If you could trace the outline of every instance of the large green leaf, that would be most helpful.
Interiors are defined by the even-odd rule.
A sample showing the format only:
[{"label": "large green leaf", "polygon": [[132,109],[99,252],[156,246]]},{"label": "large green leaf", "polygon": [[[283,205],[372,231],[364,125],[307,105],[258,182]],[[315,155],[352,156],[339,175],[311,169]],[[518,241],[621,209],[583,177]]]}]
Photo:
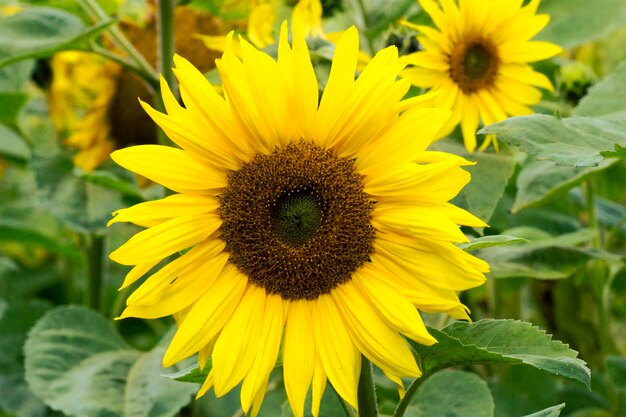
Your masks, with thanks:
[{"label": "large green leaf", "polygon": [[572,114],[576,116],[581,116],[600,117],[609,119],[622,120],[626,119],[626,96],[621,89],[626,85],[626,61],[624,61],[610,74],[604,79],[589,89],[588,93],[579,103],[577,107],[573,109]]},{"label": "large green leaf", "polygon": [[162,376],[163,370],[159,364],[165,348],[161,345],[146,353],[129,348],[112,327],[110,323],[93,311],[80,307],[60,307],[49,312],[33,327],[25,346],[26,379],[34,393],[51,407],[71,416],[109,417],[144,416],[161,417],[172,416],[190,400],[190,396],[197,387],[178,383]]},{"label": "large green leaf", "polygon": [[492,417],[494,413],[494,402],[490,391],[486,383],[475,374],[456,370],[446,370],[435,374],[425,381],[418,391],[405,415],[421,417]]},{"label": "large green leaf", "polygon": [[602,161],[595,167],[583,167],[559,166],[550,161],[543,161],[531,160],[522,167],[517,177],[517,193],[511,211],[516,212],[524,208],[540,204],[561,192],[569,189],[577,185],[590,176],[603,171],[611,167],[618,160],[610,159]]},{"label": "large green leaf", "polygon": [[49,56],[60,51],[70,49],[84,49],[88,47],[88,42],[111,25],[114,21],[104,21],[86,29],[80,17],[55,8],[45,7],[28,7],[14,15],[0,18],[0,67],[25,59]]},{"label": "large green leaf", "polygon": [[455,154],[477,163],[464,168],[472,175],[471,182],[463,188],[459,194],[452,202],[465,209],[488,223],[498,202],[503,195],[509,179],[513,172],[515,165],[514,159],[510,152],[503,150],[498,153],[477,152],[472,155],[468,154],[464,146],[451,140],[441,140],[432,145],[432,150],[439,150]]},{"label": "large green leaf", "polygon": [[551,41],[565,48],[570,48],[605,36],[626,24],[626,3],[621,0],[552,0],[541,2],[539,12],[550,14],[551,19],[550,24],[536,38]]},{"label": "large green leaf", "polygon": [[429,374],[446,367],[485,363],[509,363],[526,364],[542,370],[576,380],[590,386],[590,372],[581,359],[577,359],[577,352],[561,342],[552,340],[552,336],[529,323],[513,320],[501,320],[485,319],[474,323],[456,322],[439,330],[429,329],[430,333],[437,339],[438,343],[431,346],[426,346],[411,342],[421,361],[424,373]]},{"label": "large green leaf", "polygon": [[[25,142],[19,135],[9,128],[1,124],[0,125],[0,155],[4,155],[23,160],[29,159],[31,152],[28,146]],[[0,107],[1,105],[1,98],[0,100]]]},{"label": "large green leaf", "polygon": [[489,134],[496,134],[499,139],[534,156],[540,160],[550,160],[558,165],[571,166],[596,166],[605,159],[601,152],[615,150],[615,145],[626,146],[626,121],[617,121],[580,117],[561,119],[545,115],[529,115],[531,116],[514,117],[498,123],[482,128],[478,133]]},{"label": "large green leaf", "polygon": [[46,407],[29,389],[24,378],[24,370],[22,348],[28,332],[35,323],[50,307],[48,303],[37,300],[31,300],[26,302],[6,303],[0,299],[0,349],[0,391],[0,410],[5,410],[18,415],[36,417],[44,416],[46,412]]}]

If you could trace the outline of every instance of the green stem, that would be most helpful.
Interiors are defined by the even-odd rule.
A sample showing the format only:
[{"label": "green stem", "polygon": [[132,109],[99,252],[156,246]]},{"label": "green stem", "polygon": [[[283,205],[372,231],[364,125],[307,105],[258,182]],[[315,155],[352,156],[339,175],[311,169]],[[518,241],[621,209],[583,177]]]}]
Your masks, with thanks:
[{"label": "green stem", "polygon": [[367,13],[367,9],[365,6],[364,0],[357,0],[357,3],[360,9],[361,14],[363,21],[364,27],[360,28],[359,32],[363,34],[365,37],[369,51],[368,51],[370,55],[373,55],[375,51],[373,45],[372,40],[368,34],[368,28],[370,27]]},{"label": "green stem", "polygon": [[596,234],[592,241],[592,247],[595,249],[601,249],[601,241],[600,230],[596,212],[595,196],[595,192],[592,181],[588,178],[585,183],[585,194],[587,210],[588,222],[589,227],[595,230]]},{"label": "green stem", "polygon": [[359,417],[378,417],[378,412],[376,394],[373,376],[373,371],[371,362],[364,356],[362,356],[362,363],[357,395],[358,397],[358,413]]},{"label": "green stem", "polygon": [[393,417],[402,417],[406,411],[407,407],[421,385],[425,382],[427,378],[431,376],[436,370],[432,370],[424,374],[418,379],[414,380],[407,390],[404,396],[400,401],[394,413]]},{"label": "green stem", "polygon": [[155,85],[150,85],[152,79],[154,78],[154,82],[157,82],[152,73],[147,73],[143,70],[132,63],[125,58],[97,45],[91,45],[91,51],[108,59],[115,62],[121,66],[125,69],[137,75],[148,82],[150,88],[153,90],[155,89]]},{"label": "green stem", "polygon": [[[173,56],[175,51],[174,38],[174,9],[176,4],[176,0],[157,0],[158,7],[157,24],[157,47],[158,51],[157,70],[173,91],[175,91],[174,85],[173,62]],[[159,144],[167,146],[173,145],[161,129],[158,132],[158,140]],[[155,100],[155,106],[161,111],[165,111],[164,105],[161,94],[157,94]]]},{"label": "green stem", "polygon": [[[111,36],[113,42],[116,46],[127,54],[137,68],[134,72],[140,74],[149,85],[153,89],[158,86],[158,77],[153,68],[141,54],[123,34],[117,25],[113,25],[108,31]],[[79,2],[92,19],[99,21],[107,20],[110,18],[104,10],[99,5],[96,0],[79,0]]]},{"label": "green stem", "polygon": [[104,264],[103,260],[104,244],[104,236],[93,234],[91,238],[90,245],[88,251],[88,265],[89,271],[88,280],[88,305],[95,310],[100,311],[101,303],[103,280],[103,270]]}]

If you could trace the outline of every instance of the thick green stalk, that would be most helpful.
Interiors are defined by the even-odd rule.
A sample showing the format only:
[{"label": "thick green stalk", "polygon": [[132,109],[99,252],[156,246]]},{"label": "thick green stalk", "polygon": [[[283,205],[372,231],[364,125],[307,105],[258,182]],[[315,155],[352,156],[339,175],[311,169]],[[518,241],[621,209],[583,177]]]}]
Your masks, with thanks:
[{"label": "thick green stalk", "polygon": [[362,363],[358,389],[358,413],[359,417],[378,417],[378,412],[376,394],[373,376],[372,363],[364,356],[362,356]]}]

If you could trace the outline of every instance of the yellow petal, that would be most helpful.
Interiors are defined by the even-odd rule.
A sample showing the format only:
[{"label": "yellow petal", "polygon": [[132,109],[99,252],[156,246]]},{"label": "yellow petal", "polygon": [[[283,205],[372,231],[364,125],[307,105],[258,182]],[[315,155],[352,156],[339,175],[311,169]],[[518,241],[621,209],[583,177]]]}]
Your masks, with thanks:
[{"label": "yellow petal", "polygon": [[392,370],[396,373],[409,377],[417,377],[421,375],[414,358],[405,340],[383,320],[370,306],[352,282],[348,282],[337,287],[332,291],[331,295],[342,315],[347,328],[359,350],[375,364]]},{"label": "yellow petal", "polygon": [[334,302],[329,295],[321,295],[313,304],[312,314],[314,334],[321,363],[332,385],[339,395],[349,404],[356,409],[357,405],[357,389],[360,372],[361,356],[350,337],[343,318]]},{"label": "yellow petal", "polygon": [[130,222],[145,227],[149,227],[154,226],[172,218],[204,214],[216,210],[218,206],[217,200],[213,197],[200,195],[186,194],[174,194],[163,199],[141,203],[129,208],[117,210],[113,213],[114,218],[109,221],[107,226],[120,222]]},{"label": "yellow petal", "polygon": [[[205,259],[200,262],[189,265],[171,281],[163,283],[153,279],[145,282],[127,301],[128,305],[121,317],[155,318],[178,313],[188,308],[209,290],[213,282],[220,273],[227,261],[228,257],[227,253],[214,253],[220,250],[219,246],[205,252],[212,257]],[[147,290],[154,287],[152,291]]]},{"label": "yellow petal", "polygon": [[216,214],[211,213],[174,218],[143,231],[135,235],[119,248],[110,254],[111,259],[124,265],[133,265],[158,261],[174,253],[188,248],[205,239],[219,228],[222,219]]},{"label": "yellow petal", "polygon": [[308,300],[299,300],[290,302],[283,343],[283,370],[286,393],[295,417],[303,417],[306,396],[313,377],[316,361],[315,344],[312,337],[313,329],[311,313]]},{"label": "yellow petal", "polygon": [[165,354],[163,360],[164,366],[167,367],[195,353],[217,336],[231,316],[233,312],[237,307],[248,282],[246,277],[230,264],[222,270],[219,276],[211,285],[206,294],[197,300],[185,319],[180,325]]},{"label": "yellow petal", "polygon": [[271,373],[276,363],[280,345],[282,338],[285,319],[284,309],[285,304],[280,295],[274,294],[267,294],[261,322],[262,324],[262,330],[259,338],[254,341],[257,352],[253,363],[243,381],[240,394],[242,407],[242,410],[247,413],[254,401],[259,391],[263,389],[263,395]]},{"label": "yellow petal", "polygon": [[155,145],[140,145],[122,149],[112,153],[111,157],[116,163],[129,170],[145,177],[179,193],[193,193],[226,187],[226,174],[219,171],[203,165],[183,150],[170,147]]},{"label": "yellow petal", "polygon": [[214,389],[217,396],[223,396],[240,382],[249,371],[259,348],[258,342],[261,337],[263,329],[263,313],[266,296],[265,290],[254,285],[249,285],[240,302],[238,307],[224,327],[215,345],[213,353],[213,361]]},{"label": "yellow petal", "polygon": [[[422,152],[432,143],[437,133],[451,114],[450,110],[442,109],[428,109],[416,108],[407,111],[400,115],[386,131],[363,148],[359,153],[355,163],[361,173],[375,176],[380,173],[391,171],[402,162],[412,162],[418,154]],[[418,132],[415,127],[419,126]]]},{"label": "yellow petal", "polygon": [[559,46],[548,42],[538,41],[523,42],[515,40],[517,41],[508,42],[500,46],[499,49],[500,57],[504,63],[515,62],[534,62],[554,57],[562,52],[562,48]]},{"label": "yellow petal", "polygon": [[139,279],[143,276],[154,267],[158,264],[158,260],[153,262],[150,262],[137,265],[130,270],[127,274],[124,281],[119,290],[121,290],[127,287]]},{"label": "yellow petal", "polygon": [[354,283],[358,286],[362,293],[368,297],[372,301],[368,304],[377,310],[386,321],[391,326],[397,331],[418,342],[429,346],[437,341],[428,333],[421,317],[411,302],[400,293],[388,285],[383,283],[384,277],[377,279],[371,279],[371,275],[374,273],[372,269],[366,268],[362,268],[353,275]]}]

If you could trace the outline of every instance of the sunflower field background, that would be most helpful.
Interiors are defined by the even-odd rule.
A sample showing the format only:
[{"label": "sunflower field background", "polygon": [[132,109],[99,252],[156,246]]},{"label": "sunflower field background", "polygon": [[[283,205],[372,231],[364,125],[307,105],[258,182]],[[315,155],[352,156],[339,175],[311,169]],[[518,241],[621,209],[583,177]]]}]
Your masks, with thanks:
[{"label": "sunflower field background", "polygon": [[[280,416],[559,417],[626,417],[626,34],[626,1],[617,0],[438,0],[0,0],[0,417],[167,417]],[[464,210],[450,212],[454,230],[463,236],[446,241],[454,250],[436,252],[420,280],[446,280],[437,261],[472,265],[464,270],[488,278],[446,289],[447,304],[430,308],[412,300],[411,308],[426,333],[418,340],[391,319],[403,304],[388,293],[371,294],[373,317],[404,335],[421,377],[395,372],[390,358],[370,353],[390,343],[385,335],[370,334],[363,343],[352,326],[352,339],[338,332],[336,340],[316,341],[316,346],[355,342],[355,369],[330,366],[329,353],[313,366],[298,392],[291,381],[299,379],[298,357],[276,351],[265,382],[248,404],[244,374],[218,397],[212,388],[212,339],[166,368],[162,365],[178,337],[201,338],[203,332],[178,336],[176,329],[203,306],[181,307],[163,315],[133,304],[149,269],[192,256],[198,239],[149,263],[141,247],[129,262],[121,253],[143,229],[154,230],[165,215],[124,210],[137,204],[186,196],[162,185],[175,161],[162,158],[145,171],[130,145],[181,147],[182,115],[191,112],[208,87],[218,103],[236,99],[239,56],[258,59],[260,74],[266,59],[293,55],[294,62],[306,55],[306,64],[295,64],[293,96],[319,97],[305,87],[315,80],[320,98],[342,90],[333,63],[353,61],[357,75],[370,76],[387,58],[394,76],[382,88],[406,85],[406,94],[395,101],[391,121],[417,109],[427,115],[446,114],[445,121],[404,126],[402,138],[410,155],[413,137],[430,145],[417,165],[452,164],[438,175],[469,172],[471,179],[447,178],[456,188],[451,203]],[[286,311],[276,341],[309,340],[305,329],[296,340]],[[353,108],[356,116],[375,107],[374,84]],[[411,219],[373,216],[374,220],[408,230],[415,225]],[[358,382],[358,399],[339,383],[347,373]],[[144,296],[157,296],[180,278],[176,277]],[[301,108],[278,116],[296,124]],[[345,160],[361,167],[359,148]],[[194,175],[195,161],[186,171],[172,173],[182,178]],[[372,117],[354,124],[377,129]],[[194,131],[199,140],[213,140],[206,131]],[[207,275],[203,264],[190,274]],[[360,46],[347,59],[348,44]],[[281,340],[286,319],[289,333]],[[299,68],[312,69],[300,78]],[[422,260],[404,257],[407,264]]]}]

